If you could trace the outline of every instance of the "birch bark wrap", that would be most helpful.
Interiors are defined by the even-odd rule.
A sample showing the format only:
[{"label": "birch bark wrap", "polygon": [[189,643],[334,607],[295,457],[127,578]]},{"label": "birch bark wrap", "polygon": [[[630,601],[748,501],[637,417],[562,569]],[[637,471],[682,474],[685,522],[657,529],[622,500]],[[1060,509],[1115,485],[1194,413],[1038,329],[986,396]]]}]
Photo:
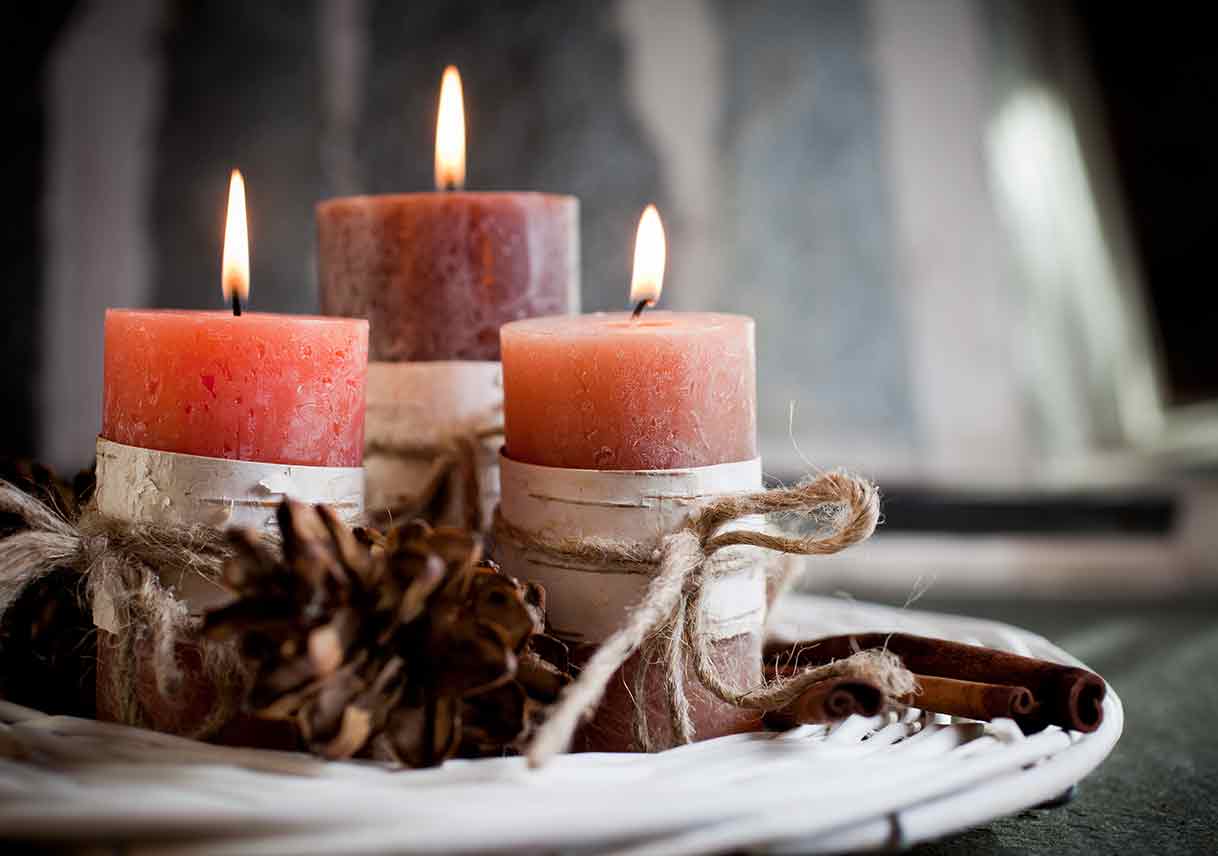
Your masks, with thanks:
[{"label": "birch bark wrap", "polygon": [[[606,471],[545,467],[517,462],[500,454],[502,493],[500,509],[505,522],[525,533],[628,544],[644,554],[658,553],[662,536],[682,528],[692,511],[720,495],[757,491],[762,488],[761,459],[703,467],[649,471]],[[572,642],[600,643],[623,624],[630,610],[642,600],[657,565],[626,565],[544,555],[505,540],[497,545],[497,553],[507,573],[545,585],[549,615],[556,633]],[[704,624],[712,639],[724,639],[747,633],[761,633],[766,607],[766,566],[773,558],[764,550],[747,545],[724,549],[708,560],[717,566],[703,593]],[[763,529],[764,519],[755,517],[734,521],[727,529]]]},{"label": "birch bark wrap", "polygon": [[[101,517],[142,527],[178,527],[186,531],[202,526],[220,530],[231,527],[248,527],[264,531],[275,531],[275,511],[285,496],[309,503],[324,503],[334,508],[345,521],[353,522],[362,516],[364,508],[364,469],[357,467],[318,467],[242,461],[174,453],[124,445],[98,437],[96,455],[95,509]],[[155,569],[161,580],[194,616],[230,597],[216,579],[167,563]],[[95,624],[105,629],[115,631],[114,611],[104,593],[94,601]]]},{"label": "birch bark wrap", "polygon": [[201,524],[219,528],[246,526],[264,530],[273,528],[276,507],[286,495],[304,502],[330,504],[345,520],[356,520],[364,511],[364,470],[359,467],[318,467],[244,461],[189,455],[124,445],[98,437],[96,454],[97,470],[96,500],[98,511],[108,517],[137,524],[194,526]]},{"label": "birch bark wrap", "polygon": [[[438,459],[458,452],[453,441],[459,438],[473,438],[476,452],[473,463],[478,489],[475,506],[481,510],[482,526],[486,526],[499,496],[499,474],[496,457],[500,439],[477,439],[501,427],[503,399],[501,364],[496,361],[436,361],[428,362],[370,362],[367,391],[365,466],[368,481],[367,508],[375,513],[408,505],[425,489]],[[448,478],[449,496],[443,515],[445,522],[464,523],[459,510],[467,505],[466,485],[461,478]]]}]

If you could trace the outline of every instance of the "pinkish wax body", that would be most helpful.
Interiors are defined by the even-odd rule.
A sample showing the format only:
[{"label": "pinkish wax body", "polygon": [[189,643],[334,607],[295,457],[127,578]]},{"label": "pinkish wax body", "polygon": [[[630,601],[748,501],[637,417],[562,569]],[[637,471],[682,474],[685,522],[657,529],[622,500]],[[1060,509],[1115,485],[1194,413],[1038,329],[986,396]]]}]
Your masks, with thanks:
[{"label": "pinkish wax body", "polygon": [[[635,732],[639,671],[644,666],[643,655],[637,652],[622,667],[607,687],[604,696],[593,717],[584,723],[573,741],[574,751],[615,752],[647,752]],[[702,740],[761,729],[761,714],[757,711],[725,704],[702,685],[691,666],[685,667],[685,686],[697,739]],[[762,685],[760,634],[747,633],[712,643],[711,660],[727,684],[739,688],[753,688]],[[653,663],[644,676],[645,710],[655,748],[665,748],[681,744],[671,727],[668,689],[664,672]],[[593,652],[577,647],[572,653],[574,662],[582,666]]]},{"label": "pinkish wax body", "polygon": [[111,309],[105,316],[104,391],[102,436],[117,443],[193,455],[284,464],[344,467],[359,466],[362,460],[368,343],[368,322],[360,320],[248,313],[236,318],[231,313]]},{"label": "pinkish wax body", "polygon": [[633,320],[625,313],[534,319],[506,325],[501,332],[504,379],[506,452],[514,460],[542,466],[610,470],[647,470],[698,467],[752,459],[757,456],[754,320],[736,315],[654,311]]},{"label": "pinkish wax body", "polygon": [[370,356],[378,361],[499,360],[499,326],[518,319],[577,311],[579,290],[578,200],[573,197],[536,193],[483,193],[455,192],[346,197],[321,202],[316,208],[322,313],[368,319],[371,323]]}]

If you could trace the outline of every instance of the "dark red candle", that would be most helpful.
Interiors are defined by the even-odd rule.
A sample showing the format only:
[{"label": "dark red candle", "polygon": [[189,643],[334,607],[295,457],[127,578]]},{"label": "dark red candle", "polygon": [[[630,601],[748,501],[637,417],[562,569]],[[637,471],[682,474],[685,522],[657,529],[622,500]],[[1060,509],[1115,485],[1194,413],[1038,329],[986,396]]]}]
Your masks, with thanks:
[{"label": "dark red candle", "polygon": [[495,193],[440,192],[340,198],[322,202],[317,208],[322,313],[370,319],[370,359],[378,361],[499,360],[499,327],[510,321],[542,315],[564,314],[577,310],[579,279],[578,203],[575,197],[525,192]]},{"label": "dark red candle", "polygon": [[499,327],[512,320],[577,311],[579,288],[578,200],[573,197],[529,192],[459,193],[465,182],[465,122],[459,73],[451,65],[443,75],[437,124],[435,172],[437,192],[338,198],[317,205],[322,310],[325,314],[367,318],[371,322],[370,360],[386,362],[457,360],[496,361],[500,358]]}]

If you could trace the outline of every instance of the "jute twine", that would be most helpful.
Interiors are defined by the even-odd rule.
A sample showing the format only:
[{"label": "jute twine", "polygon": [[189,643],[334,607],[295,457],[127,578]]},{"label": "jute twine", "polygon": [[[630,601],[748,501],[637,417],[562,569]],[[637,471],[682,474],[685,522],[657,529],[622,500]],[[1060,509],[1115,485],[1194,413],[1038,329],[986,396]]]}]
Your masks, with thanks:
[{"label": "jute twine", "polygon": [[[682,528],[663,537],[658,550],[649,551],[635,542],[525,532],[496,514],[495,536],[533,553],[549,554],[557,560],[591,562],[625,572],[649,572],[653,577],[640,603],[631,611],[624,626],[602,643],[552,708],[527,751],[530,763],[536,767],[567,748],[582,720],[596,709],[611,679],[633,654],[643,649],[646,661],[658,661],[664,671],[671,732],[681,744],[694,740],[695,732],[685,685],[687,666],[711,694],[734,707],[759,711],[781,709],[813,684],[831,677],[851,676],[869,679],[893,697],[913,691],[914,679],[895,656],[883,651],[863,651],[845,659],[754,687],[733,687],[723,677],[714,655],[713,638],[703,625],[702,599],[708,583],[722,572],[711,559],[720,549],[745,545],[792,556],[830,555],[864,540],[873,533],[880,513],[877,487],[867,481],[842,472],[830,472],[795,486],[716,498],[693,513]],[[816,534],[794,537],[746,529],[722,531],[727,524],[756,515],[784,514],[819,524]],[[636,740],[645,750],[655,747],[655,737],[648,726],[641,674],[634,691]],[[778,590],[791,579],[791,562],[787,562]]]},{"label": "jute twine", "polygon": [[[109,519],[88,507],[77,522],[69,521],[9,483],[0,481],[0,512],[18,516],[27,528],[0,540],[0,618],[28,585],[59,568],[73,568],[86,580],[83,593],[92,609],[105,612],[105,623],[114,630],[113,660],[105,673],[110,685],[99,688],[109,698],[114,718],[123,724],[149,727],[151,715],[139,695],[140,676],[150,665],[160,697],[173,699],[184,683],[178,656],[178,644],[194,641],[199,622],[162,582],[159,573],[198,574],[215,581],[229,552],[221,531],[208,527],[175,528],[140,525]],[[182,736],[205,738],[214,734],[236,714],[245,692],[246,673],[236,650],[230,645],[210,643],[201,647],[203,678],[216,689],[211,706]]]},{"label": "jute twine", "polygon": [[[483,531],[484,511],[482,500],[479,461],[486,440],[504,435],[502,425],[496,425],[475,431],[455,434],[436,442],[369,442],[365,448],[365,457],[376,456],[429,463],[428,471],[413,492],[401,494],[406,512],[419,513],[428,507],[437,493],[445,484],[460,485],[460,495],[462,499],[461,523],[472,531]],[[374,516],[377,510],[369,510]]]},{"label": "jute twine", "polygon": [[[881,651],[863,651],[843,660],[756,687],[734,688],[721,675],[710,636],[702,625],[704,586],[721,572],[710,558],[727,547],[749,546],[792,556],[829,555],[868,538],[878,519],[878,495],[873,484],[836,471],[793,487],[719,498],[695,511],[681,529],[665,536],[658,551],[643,551],[635,544],[604,539],[547,536],[519,531],[496,514],[495,536],[527,549],[653,575],[646,593],[625,624],[596,650],[579,675],[563,692],[528,750],[530,763],[536,766],[567,747],[580,721],[595,709],[614,674],[640,648],[664,668],[672,732],[681,743],[695,737],[684,680],[687,665],[714,697],[740,708],[762,711],[783,707],[813,684],[832,676],[868,678],[894,697],[913,691],[913,678],[895,656]],[[86,581],[85,592],[94,608],[105,604],[116,639],[117,659],[109,673],[115,718],[124,724],[147,727],[151,722],[138,693],[141,660],[150,652],[158,694],[171,699],[184,682],[177,654],[179,643],[194,640],[198,621],[161,581],[161,573],[198,574],[215,581],[229,552],[219,531],[209,527],[164,528],[110,520],[87,508],[79,521],[70,522],[10,484],[0,481],[0,512],[18,516],[27,528],[0,541],[0,617],[28,585],[59,568],[74,568]],[[213,735],[236,714],[248,680],[237,651],[229,645],[203,645],[202,678],[216,688],[211,709],[185,736],[203,738]],[[802,538],[749,530],[721,531],[725,525],[748,516],[784,513],[821,524],[821,532]],[[644,708],[644,693],[636,692],[636,735],[644,748],[655,747]],[[791,577],[789,561],[776,588]]]}]

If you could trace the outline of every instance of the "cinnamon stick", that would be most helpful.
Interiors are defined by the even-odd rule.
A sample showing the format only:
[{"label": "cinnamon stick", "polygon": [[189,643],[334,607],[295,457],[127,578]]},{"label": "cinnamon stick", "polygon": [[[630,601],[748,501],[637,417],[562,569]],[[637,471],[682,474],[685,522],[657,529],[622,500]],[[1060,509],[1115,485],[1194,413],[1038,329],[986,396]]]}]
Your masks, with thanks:
[{"label": "cinnamon stick", "polygon": [[1010,686],[914,674],[918,684],[917,691],[902,698],[902,702],[926,711],[985,721],[991,721],[998,718],[1010,718],[1018,721],[1030,718],[1035,712],[1037,704],[1029,690],[1021,686]]},{"label": "cinnamon stick", "polygon": [[[1030,691],[1023,687],[960,680],[914,674],[918,687],[914,692],[895,700],[926,711],[991,722],[995,718],[1028,719],[1034,715],[1037,705]],[[791,704],[800,703],[810,708],[810,714],[800,718],[789,709],[782,710],[783,727],[791,727],[796,722],[818,722],[841,718],[854,712],[872,715],[880,709],[882,700],[882,694],[875,698],[874,709],[850,710],[838,716],[832,715],[834,709],[830,708],[828,718],[819,717],[814,706],[818,699],[814,697],[805,702],[803,698]],[[765,670],[767,679],[774,680],[789,676],[797,670],[790,666],[777,667],[767,663]],[[817,683],[810,692],[820,692],[822,685]],[[868,699],[860,696],[860,709]]]},{"label": "cinnamon stick", "polygon": [[1101,677],[1087,670],[1022,656],[1003,651],[946,640],[896,633],[861,633],[797,642],[769,642],[765,648],[765,660],[785,669],[817,665],[846,657],[861,649],[885,648],[901,658],[906,667],[918,675],[1025,688],[1032,694],[1035,706],[1029,714],[1014,717],[1026,733],[1038,731],[1052,724],[1071,730],[1093,733],[1103,721],[1102,703],[1106,693],[1106,685]]},{"label": "cinnamon stick", "polygon": [[767,712],[762,720],[767,727],[778,729],[788,729],[800,724],[838,721],[856,713],[866,716],[873,716],[879,712],[886,700],[880,687],[869,681],[851,677],[839,677],[824,680],[812,685],[798,697],[779,710]]}]

